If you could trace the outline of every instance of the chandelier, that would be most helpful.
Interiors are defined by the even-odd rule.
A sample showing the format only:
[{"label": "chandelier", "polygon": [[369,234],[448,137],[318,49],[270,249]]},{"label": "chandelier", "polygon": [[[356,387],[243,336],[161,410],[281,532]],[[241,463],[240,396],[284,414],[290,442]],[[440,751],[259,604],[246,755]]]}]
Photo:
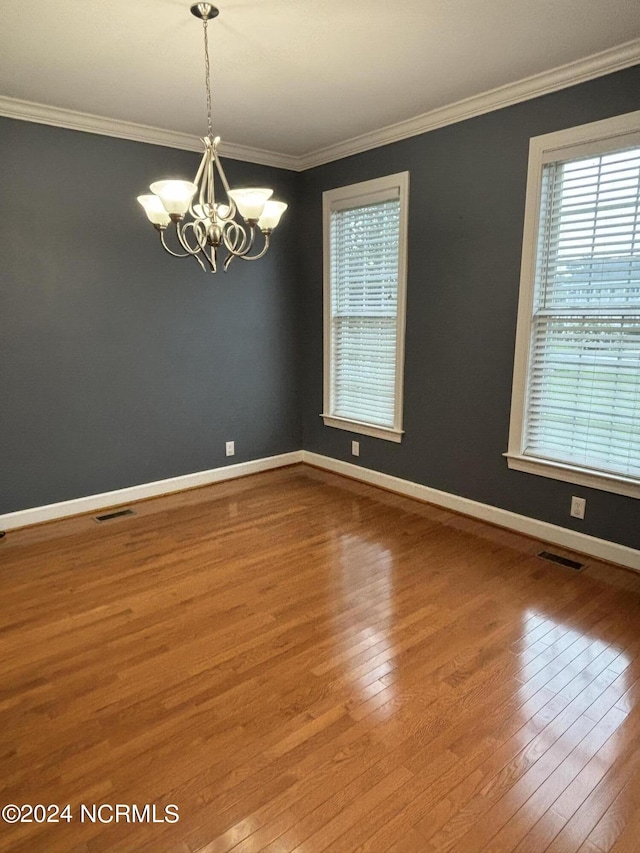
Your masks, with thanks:
[{"label": "chandelier", "polygon": [[[235,257],[248,261],[262,258],[269,248],[271,235],[287,207],[285,203],[271,199],[273,191],[267,188],[230,188],[218,152],[220,138],[212,135],[211,79],[207,22],[219,15],[219,9],[208,3],[198,3],[191,6],[191,13],[203,22],[208,131],[207,136],[203,138],[204,154],[193,182],[181,180],[162,180],[150,184],[151,193],[137,197],[158,234],[163,248],[174,257],[194,257],[204,271],[217,272],[219,250],[227,253],[223,265],[225,272]],[[166,243],[166,232],[171,223],[174,227],[176,239],[175,251]],[[263,235],[257,238],[258,231]]]}]

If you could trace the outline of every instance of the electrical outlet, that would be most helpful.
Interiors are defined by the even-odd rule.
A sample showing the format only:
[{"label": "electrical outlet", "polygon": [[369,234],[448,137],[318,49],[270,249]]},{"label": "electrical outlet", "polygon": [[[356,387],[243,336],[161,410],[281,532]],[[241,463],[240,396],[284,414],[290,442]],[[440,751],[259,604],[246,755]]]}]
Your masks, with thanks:
[{"label": "electrical outlet", "polygon": [[226,455],[227,457],[235,455],[235,442],[233,441],[227,441],[226,444]]},{"label": "electrical outlet", "polygon": [[586,507],[586,499],[574,496],[572,496],[571,503],[570,516],[579,519],[584,519],[585,515]]},{"label": "electrical outlet", "polygon": [[351,444],[351,452],[353,456],[358,457],[360,454],[360,446],[359,441],[352,441]]}]

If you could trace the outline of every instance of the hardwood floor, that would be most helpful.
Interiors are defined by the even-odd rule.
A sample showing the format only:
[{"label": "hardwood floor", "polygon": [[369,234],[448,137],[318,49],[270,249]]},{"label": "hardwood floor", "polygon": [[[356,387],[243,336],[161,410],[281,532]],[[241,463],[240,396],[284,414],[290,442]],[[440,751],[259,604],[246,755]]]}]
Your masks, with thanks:
[{"label": "hardwood floor", "polygon": [[[318,853],[322,851],[509,853],[620,853],[640,850],[640,576],[589,560],[582,574],[539,559],[540,543],[303,466],[138,504],[135,516],[99,525],[87,516],[8,534],[0,543],[0,649],[0,804],[70,804],[71,822],[0,824],[0,851],[176,851],[180,853]],[[180,810],[176,823],[80,822],[80,806],[156,804],[158,820],[170,803]]]}]

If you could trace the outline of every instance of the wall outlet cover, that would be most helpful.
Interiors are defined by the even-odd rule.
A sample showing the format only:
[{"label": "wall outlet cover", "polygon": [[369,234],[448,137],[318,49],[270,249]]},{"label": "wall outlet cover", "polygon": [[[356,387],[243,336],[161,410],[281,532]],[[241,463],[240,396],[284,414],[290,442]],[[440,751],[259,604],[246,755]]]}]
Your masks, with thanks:
[{"label": "wall outlet cover", "polygon": [[585,516],[586,506],[586,499],[574,496],[572,496],[571,503],[570,516],[579,519],[583,520]]}]

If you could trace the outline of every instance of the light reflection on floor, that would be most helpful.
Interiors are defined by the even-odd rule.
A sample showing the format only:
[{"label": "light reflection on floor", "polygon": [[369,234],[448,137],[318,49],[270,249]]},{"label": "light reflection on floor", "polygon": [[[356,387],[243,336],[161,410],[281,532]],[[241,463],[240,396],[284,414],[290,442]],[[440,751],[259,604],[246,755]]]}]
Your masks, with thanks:
[{"label": "light reflection on floor", "polygon": [[584,631],[575,624],[567,624],[528,608],[524,613],[522,637],[513,647],[519,658],[520,666],[517,677],[522,684],[522,689],[528,692],[539,685],[547,674],[553,673],[553,677],[543,682],[546,689],[569,696],[572,691],[579,693],[578,684],[583,688],[605,671],[612,675],[623,676],[630,659],[615,643],[615,636],[610,636],[610,623],[606,619]]},{"label": "light reflection on floor", "polygon": [[[627,670],[631,658],[615,643],[616,635],[610,630],[615,621],[605,618],[584,632],[579,628],[579,619],[566,623],[529,608],[523,615],[522,637],[512,647],[520,662],[517,677],[522,725],[514,739],[522,748],[511,764],[519,768],[518,795],[523,801],[522,809],[536,821],[546,816],[546,799],[553,793],[556,798],[554,817],[567,804],[565,839],[571,835],[571,802],[582,800],[577,794],[582,786],[591,791],[596,781],[604,776],[612,762],[622,755],[629,741],[623,725],[628,712],[624,705],[624,694],[630,686]],[[542,771],[546,762],[555,767],[549,776]],[[600,751],[606,745],[605,761]],[[544,779],[546,785],[538,790]]]},{"label": "light reflection on floor", "polygon": [[[393,714],[393,705],[389,703],[396,697],[393,682],[387,683],[386,677],[395,669],[391,649],[393,645],[392,629],[395,621],[394,584],[394,557],[391,549],[375,539],[353,532],[341,532],[335,538],[334,543],[339,559],[334,562],[340,575],[335,580],[352,609],[352,622],[357,634],[343,635],[344,646],[335,648],[340,661],[340,677],[349,688],[351,703],[358,705],[382,693],[378,709],[380,718]],[[357,524],[361,508],[355,502],[352,506],[352,518]],[[375,606],[369,605],[369,591],[375,588]]]}]

